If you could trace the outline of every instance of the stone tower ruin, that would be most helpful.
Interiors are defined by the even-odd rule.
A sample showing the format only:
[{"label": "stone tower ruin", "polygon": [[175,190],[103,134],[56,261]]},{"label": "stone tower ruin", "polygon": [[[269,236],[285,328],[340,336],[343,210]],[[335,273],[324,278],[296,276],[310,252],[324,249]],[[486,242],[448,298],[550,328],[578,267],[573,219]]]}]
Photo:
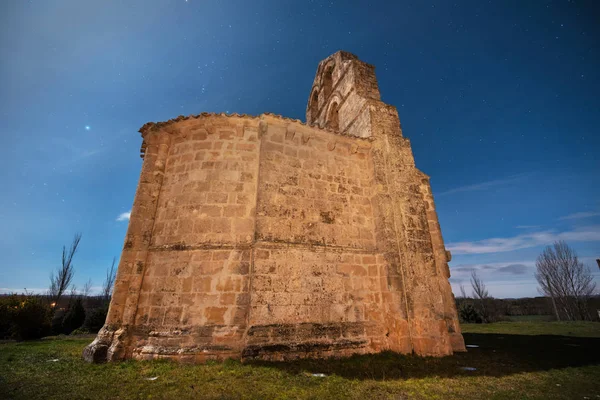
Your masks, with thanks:
[{"label": "stone tower ruin", "polygon": [[284,360],[302,357],[342,356],[383,351],[439,356],[465,350],[449,280],[449,253],[444,246],[428,176],[416,169],[409,140],[403,136],[396,108],[381,101],[374,67],[341,50],[320,62],[306,109],[306,123],[267,113],[257,116],[204,113],[157,123],[148,123],[141,127],[143,164],[106,323],[92,344],[83,351],[88,361],[165,358],[194,362],[223,358]]}]

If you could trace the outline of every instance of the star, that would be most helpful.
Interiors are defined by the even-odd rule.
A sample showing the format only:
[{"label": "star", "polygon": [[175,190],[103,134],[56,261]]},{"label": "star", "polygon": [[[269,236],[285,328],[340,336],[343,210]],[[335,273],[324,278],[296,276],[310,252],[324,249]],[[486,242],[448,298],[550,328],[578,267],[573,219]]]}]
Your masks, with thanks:
[{"label": "star", "polygon": [[85,130],[89,131],[91,128],[89,125],[86,125],[85,128]]}]

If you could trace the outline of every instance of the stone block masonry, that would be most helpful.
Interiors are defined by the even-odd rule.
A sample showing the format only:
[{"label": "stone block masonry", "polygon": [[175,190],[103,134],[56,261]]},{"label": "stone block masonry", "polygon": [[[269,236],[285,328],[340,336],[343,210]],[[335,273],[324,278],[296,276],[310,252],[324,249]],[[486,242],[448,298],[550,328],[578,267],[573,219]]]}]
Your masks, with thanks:
[{"label": "stone block masonry", "polygon": [[428,177],[415,167],[409,140],[403,137],[396,109],[381,101],[373,67],[346,52],[339,52],[320,62],[307,106],[307,124],[269,114],[253,117],[244,115],[202,114],[141,127],[143,164],[107,320],[94,342],[84,349],[84,358],[90,361],[169,358],[188,363],[227,358],[284,360],[305,357],[343,356],[387,350],[424,355],[442,356],[465,350],[449,280],[448,257],[441,234]]}]

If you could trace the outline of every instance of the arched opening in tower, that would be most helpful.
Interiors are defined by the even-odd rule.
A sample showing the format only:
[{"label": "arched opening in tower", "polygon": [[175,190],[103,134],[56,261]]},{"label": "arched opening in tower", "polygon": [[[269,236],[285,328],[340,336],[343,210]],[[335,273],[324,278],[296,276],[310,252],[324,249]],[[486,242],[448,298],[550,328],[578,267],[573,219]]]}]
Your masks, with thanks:
[{"label": "arched opening in tower", "polygon": [[310,105],[310,121],[306,121],[310,123],[315,123],[318,111],[318,92],[316,89],[311,96]]},{"label": "arched opening in tower", "polygon": [[339,115],[338,104],[337,102],[333,102],[330,106],[329,111],[327,118],[327,127],[336,131],[340,130],[339,129]]},{"label": "arched opening in tower", "polygon": [[327,67],[326,67],[322,80],[322,85],[324,93],[324,98],[326,101],[329,97],[332,91],[333,78],[332,76],[334,67],[335,66],[331,65]]}]

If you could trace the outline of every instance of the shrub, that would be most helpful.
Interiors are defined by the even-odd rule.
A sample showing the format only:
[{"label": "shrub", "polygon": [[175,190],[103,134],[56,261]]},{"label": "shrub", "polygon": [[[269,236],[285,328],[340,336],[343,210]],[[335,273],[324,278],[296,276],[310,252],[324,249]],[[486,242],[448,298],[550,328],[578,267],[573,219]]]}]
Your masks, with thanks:
[{"label": "shrub", "polygon": [[62,332],[62,324],[66,311],[63,309],[61,309],[56,308],[53,310],[53,314],[51,322],[51,329],[52,335],[60,335]]},{"label": "shrub", "polygon": [[90,332],[82,326],[82,327],[76,329],[71,332],[70,335],[75,335],[88,334],[92,332]]},{"label": "shrub", "polygon": [[482,323],[483,319],[480,314],[472,304],[466,303],[465,304],[461,304],[458,311],[461,322],[468,323]]},{"label": "shrub", "polygon": [[62,333],[69,334],[76,329],[82,326],[85,320],[86,315],[84,306],[82,298],[76,297],[65,314],[62,323]]},{"label": "shrub", "polygon": [[87,313],[86,319],[84,323],[83,328],[92,333],[97,333],[101,329],[105,322],[107,315],[108,309],[107,305],[103,307],[99,307],[94,309],[90,312]]},{"label": "shrub", "polygon": [[11,336],[18,340],[38,339],[49,334],[51,329],[51,311],[48,305],[41,298],[33,296],[29,296],[21,299],[20,304],[14,309],[12,317]]},{"label": "shrub", "polygon": [[4,296],[0,297],[0,339],[7,339],[11,338],[12,334],[12,330],[14,315],[20,303],[20,300],[18,296],[13,294],[14,295]]}]

